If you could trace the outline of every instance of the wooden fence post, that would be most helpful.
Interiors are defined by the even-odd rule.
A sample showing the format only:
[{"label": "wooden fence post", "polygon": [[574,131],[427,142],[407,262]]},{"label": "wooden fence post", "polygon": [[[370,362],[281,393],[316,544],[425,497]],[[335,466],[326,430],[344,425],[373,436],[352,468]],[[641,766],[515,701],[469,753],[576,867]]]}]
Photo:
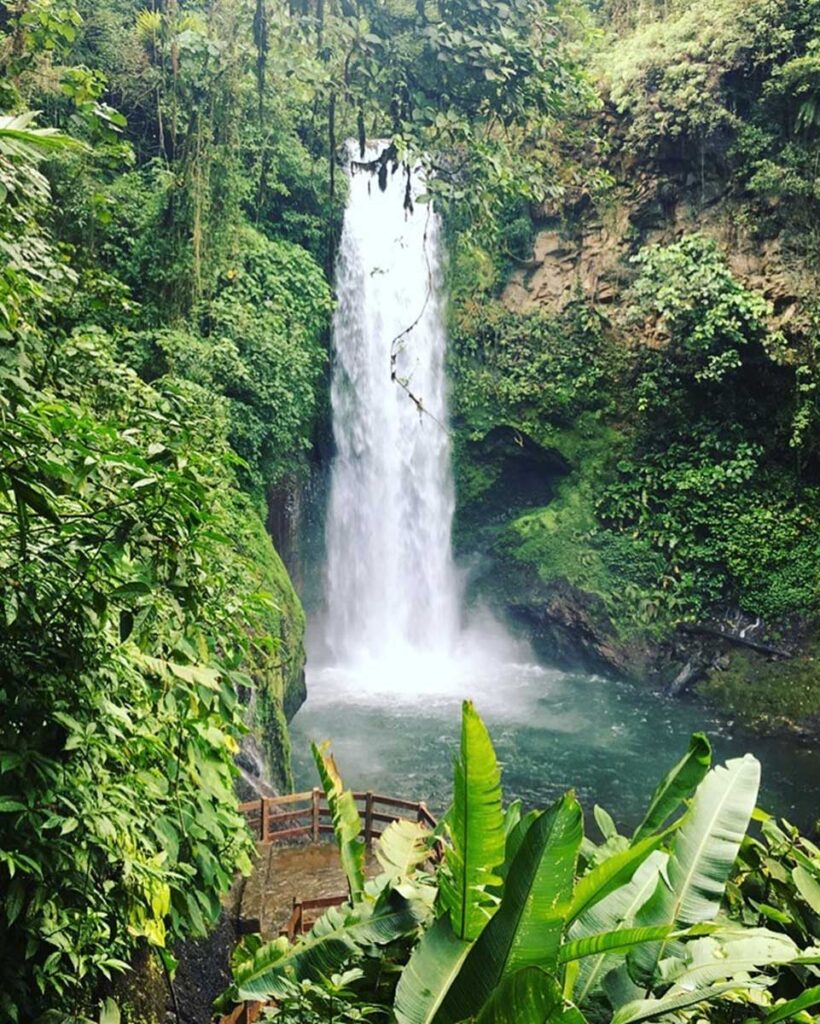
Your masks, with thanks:
[{"label": "wooden fence post", "polygon": [[373,805],[373,792],[367,791],[365,799],[365,816],[364,833],[366,846],[369,848],[372,844]]},{"label": "wooden fence post", "polygon": [[320,834],[320,807],[321,791],[318,787],[314,787],[312,791],[312,838],[314,842],[318,842]]},{"label": "wooden fence post", "polygon": [[269,806],[267,798],[261,796],[260,831],[260,839],[263,844],[266,840],[268,831],[268,824]]}]

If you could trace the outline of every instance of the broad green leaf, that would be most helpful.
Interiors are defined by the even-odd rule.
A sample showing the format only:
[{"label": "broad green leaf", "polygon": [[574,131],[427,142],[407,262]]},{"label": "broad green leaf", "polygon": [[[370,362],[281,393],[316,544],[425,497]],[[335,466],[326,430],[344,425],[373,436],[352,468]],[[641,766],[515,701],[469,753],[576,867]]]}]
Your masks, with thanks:
[{"label": "broad green leaf", "polygon": [[[614,1012],[630,1003],[646,998],[647,989],[636,984],[631,978],[628,963],[616,957],[610,957],[607,962],[607,967],[602,976],[601,989]],[[578,962],[583,966],[587,961]]]},{"label": "broad green leaf", "polygon": [[62,149],[86,150],[90,147],[81,141],[68,136],[52,127],[40,128],[31,127],[37,112],[27,111],[21,114],[0,116],[0,152],[10,156],[21,156],[30,159],[37,159],[45,156],[52,151]]},{"label": "broad green leaf", "polygon": [[567,916],[568,922],[576,919],[617,889],[628,883],[640,865],[657,849],[670,833],[671,829],[657,835],[650,835],[637,843],[610,856],[578,880]]},{"label": "broad green leaf", "polygon": [[28,484],[23,480],[12,476],[12,487],[18,499],[47,520],[56,525],[60,525],[60,519],[46,495]]},{"label": "broad green leaf", "polygon": [[524,838],[532,825],[539,815],[539,811],[531,810],[521,817],[507,834],[505,846],[505,857],[504,862],[498,870],[502,883],[492,889],[499,897],[503,890],[503,881],[506,877]]},{"label": "broad green leaf", "polygon": [[439,1021],[460,1021],[478,1012],[494,988],[506,977],[527,966],[539,966],[550,970],[555,966],[568,906],[572,896],[573,878],[582,837],[582,819],[580,807],[572,794],[568,794],[537,818],[528,831],[510,868],[500,907],[475,944],[442,1006]]},{"label": "broad green leaf", "polygon": [[762,928],[736,929],[720,932],[687,942],[683,948],[683,953],[659,964],[662,983],[690,989],[707,987],[717,982],[728,981],[741,975],[745,976],[760,968],[789,962],[799,954],[798,946],[786,935]]},{"label": "broad green leaf", "polygon": [[710,768],[712,751],[708,738],[702,733],[695,733],[691,737],[687,753],[667,774],[655,790],[643,820],[634,833],[632,842],[636,843],[646,836],[659,830],[681,803],[692,795]]},{"label": "broad green leaf", "polygon": [[667,937],[671,931],[670,926],[655,926],[657,927],[623,929],[591,935],[564,943],[558,950],[558,962],[563,963],[600,954],[624,952],[640,944],[659,941]]},{"label": "broad green leaf", "polygon": [[430,1024],[434,1019],[453,982],[459,973],[472,945],[470,941],[459,939],[453,931],[449,916],[445,914],[426,931],[413,951],[409,961],[401,973],[395,995],[394,1011],[398,1024]]},{"label": "broad green leaf", "polygon": [[737,991],[740,986],[735,983],[727,983],[696,991],[672,992],[660,999],[636,1000],[620,1008],[612,1018],[611,1024],[637,1024],[641,1021],[649,1020],[656,1021],[660,1018],[675,1011],[711,1001],[719,996],[732,991]]},{"label": "broad green leaf", "polygon": [[365,879],[364,872],[365,848],[361,838],[361,820],[352,791],[345,791],[334,758],[329,752],[329,742],[318,745],[313,743],[311,748],[331,813],[334,832],[340,855],[341,864],[347,880],[351,900],[355,903],[363,898]]},{"label": "broad green leaf", "polygon": [[[673,842],[668,867],[668,886],[664,878],[658,882],[654,894],[636,916],[638,926],[673,925],[680,929],[701,922],[713,920],[718,912],[726,884],[754,809],[760,778],[760,764],[753,756],[748,755],[713,769],[699,785],[689,812]],[[630,958],[634,977],[644,984],[654,977],[659,961],[670,952],[666,941],[653,945],[639,947]]]},{"label": "broad green leaf", "polygon": [[820,915],[820,882],[815,874],[810,873],[804,866],[798,865],[792,870],[792,878],[797,889],[801,896],[816,914]]},{"label": "broad green leaf", "polygon": [[497,988],[476,1019],[476,1024],[551,1024],[563,1011],[563,1000],[560,988],[554,978],[546,972],[536,967],[528,967],[509,976]]},{"label": "broad green leaf", "polygon": [[486,728],[470,701],[465,701],[462,708],[462,720],[460,753],[455,763],[453,804],[448,814],[446,824],[451,843],[446,850],[446,870],[440,873],[439,883],[442,905],[448,910],[455,934],[462,939],[475,939],[489,919],[490,912],[486,888],[500,883],[496,870],[503,862],[505,850],[505,827],[499,770],[494,749]]},{"label": "broad green leaf", "polygon": [[606,840],[616,838],[618,834],[617,828],[611,815],[602,807],[596,804],[593,808],[593,815],[597,825],[605,841]]},{"label": "broad green leaf", "polygon": [[100,1005],[99,1024],[120,1024],[121,1017],[119,1007],[114,999],[107,997]]},{"label": "broad green leaf", "polygon": [[429,842],[430,832],[419,824],[405,819],[401,819],[390,823],[375,844],[375,855],[384,872],[394,879],[405,879],[412,876],[418,867],[426,861],[430,855]]},{"label": "broad green leaf", "polygon": [[805,990],[798,996],[778,1006],[764,1019],[763,1024],[779,1024],[783,1021],[793,1018],[812,1007],[820,1004],[820,985]]},{"label": "broad green leaf", "polygon": [[232,992],[236,1000],[261,1000],[286,994],[289,982],[311,979],[317,981],[334,973],[363,946],[385,945],[417,930],[419,919],[412,904],[394,894],[390,900],[375,906],[365,903],[339,908],[332,908],[317,921],[310,933],[291,947],[279,940],[263,945],[249,960],[236,967]]},{"label": "broad green leaf", "polygon": [[[630,882],[611,893],[584,913],[575,921],[569,934],[573,941],[592,935],[631,926],[637,913],[646,901],[652,896],[667,860],[667,855],[660,851],[655,851],[639,865]],[[574,992],[575,1001],[580,1005],[600,987],[605,976],[619,962],[616,957],[603,953],[597,957],[584,959],[581,964]]]}]

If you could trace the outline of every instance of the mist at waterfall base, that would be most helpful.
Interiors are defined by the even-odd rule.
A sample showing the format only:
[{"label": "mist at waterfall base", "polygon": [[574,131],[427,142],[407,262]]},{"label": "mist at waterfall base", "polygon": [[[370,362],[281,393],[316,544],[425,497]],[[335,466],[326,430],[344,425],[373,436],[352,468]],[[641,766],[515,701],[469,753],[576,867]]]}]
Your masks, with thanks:
[{"label": "mist at waterfall base", "polygon": [[[624,827],[636,823],[655,784],[685,749],[692,731],[707,731],[720,758],[752,750],[764,764],[764,803],[808,826],[816,813],[817,786],[805,781],[820,778],[820,755],[782,740],[749,737],[702,707],[653,695],[640,688],[587,675],[565,673],[538,663],[526,644],[512,639],[487,611],[462,609],[460,576],[451,556],[451,527],[454,507],[445,368],[446,343],[439,222],[430,204],[415,203],[412,213],[405,209],[406,172],[389,173],[384,191],[373,174],[353,169],[337,267],[331,398],[336,451],[331,470],[320,572],[323,599],[308,623],[307,701],[292,722],[294,772],[298,788],[317,784],[308,742],[330,739],[347,785],[424,800],[440,812],[448,803],[462,698],[471,697],[488,724],[501,761],[506,796],[539,807],[574,786],[588,810],[596,802],[616,810]],[[418,172],[409,183],[415,196],[424,189]],[[380,150],[371,148],[363,160],[373,160]]]}]

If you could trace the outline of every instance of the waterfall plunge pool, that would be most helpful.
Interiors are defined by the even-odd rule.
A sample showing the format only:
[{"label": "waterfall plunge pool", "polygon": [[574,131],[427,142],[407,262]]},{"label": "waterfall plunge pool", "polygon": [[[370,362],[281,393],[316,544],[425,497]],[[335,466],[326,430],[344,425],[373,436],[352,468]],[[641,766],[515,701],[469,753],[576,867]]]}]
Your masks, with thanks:
[{"label": "waterfall plunge pool", "polygon": [[406,661],[399,680],[371,669],[316,668],[308,671],[308,701],[295,717],[291,728],[296,788],[309,788],[318,783],[309,748],[310,741],[330,739],[345,783],[353,788],[424,800],[439,814],[450,802],[453,758],[458,746],[460,701],[471,697],[488,725],[501,764],[505,799],[521,798],[527,807],[542,807],[573,786],[588,816],[596,802],[609,810],[622,830],[636,826],[658,780],[684,752],[691,732],[704,731],[712,741],[716,762],[750,751],[763,762],[761,806],[807,830],[814,826],[820,807],[820,751],[781,737],[751,736],[697,703],[661,696],[635,685],[587,675],[569,673],[532,663],[487,664],[483,672],[474,664],[436,687],[429,676],[407,685],[413,670],[431,667]]}]

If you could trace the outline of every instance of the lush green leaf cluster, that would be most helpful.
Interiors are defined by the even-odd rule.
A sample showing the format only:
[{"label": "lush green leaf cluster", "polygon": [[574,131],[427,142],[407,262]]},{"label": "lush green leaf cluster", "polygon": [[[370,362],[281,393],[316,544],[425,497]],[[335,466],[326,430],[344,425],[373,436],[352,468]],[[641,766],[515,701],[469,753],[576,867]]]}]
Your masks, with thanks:
[{"label": "lush green leaf cluster", "polygon": [[547,433],[550,427],[562,427],[573,423],[582,412],[599,410],[606,406],[617,354],[605,337],[602,318],[583,301],[572,304],[557,317],[535,312],[521,315],[511,312],[499,301],[489,300],[479,293],[456,303],[452,319],[451,366],[457,384],[455,414],[464,421],[473,437],[480,437],[498,422],[512,422],[536,435]]},{"label": "lush green leaf cluster", "polygon": [[[749,755],[712,768],[710,743],[703,734],[693,735],[688,752],[666,774],[651,797],[644,819],[631,837],[620,834],[608,812],[596,806],[594,814],[603,842],[585,838],[582,811],[571,791],[546,810],[523,813],[519,803],[503,808],[498,767],[489,734],[470,703],[465,701],[452,805],[436,834],[425,838],[429,855],[444,848],[444,857],[426,866],[414,855],[398,878],[389,870],[367,883],[363,894],[319,920],[310,932],[290,945],[285,937],[261,946],[256,938],[235,958],[234,984],[224,999],[292,999],[295,992],[309,1011],[334,999],[343,1020],[369,1015],[378,1004],[401,1024],[443,1024],[449,1022],[565,1024],[607,1020],[620,1024],[659,1019],[718,1020],[734,1006],[748,1019],[773,1023],[817,1002],[816,914],[820,865],[817,848],[785,823],[782,829],[764,814],[762,839],[748,837],[759,784],[760,765]],[[389,827],[376,850],[381,865],[395,867],[399,832],[419,831],[417,825],[401,821]],[[760,903],[750,894],[778,879],[773,905]],[[353,838],[347,819],[336,826],[341,849]],[[339,779],[328,777],[319,761],[325,786],[339,797]]]},{"label": "lush green leaf cluster", "polygon": [[[199,328],[188,364],[174,368],[155,358],[139,377],[131,367],[159,310],[178,309],[150,284],[128,281],[134,244],[146,246],[154,225],[137,202],[117,214],[131,217],[129,237],[117,236],[105,168],[117,166],[123,152],[106,134],[121,128],[121,119],[98,108],[100,82],[69,66],[53,105],[56,121],[70,107],[66,126],[87,138],[89,146],[34,124],[30,114],[3,117],[0,128],[2,278],[0,285],[0,691],[4,712],[0,736],[0,991],[0,1016],[28,1021],[47,1009],[68,1018],[83,1014],[102,980],[126,969],[140,946],[165,952],[177,938],[206,933],[237,870],[249,870],[250,839],[236,804],[234,759],[246,727],[248,696],[258,681],[254,702],[270,761],[289,780],[284,683],[301,672],[301,610],[254,507],[236,486],[238,472],[255,488],[275,477],[306,443],[322,361],[319,339],[329,307],[328,288],[314,260],[294,243],[274,242],[246,230],[246,258],[227,268],[213,310],[201,298],[197,316],[227,345],[254,323],[240,380],[214,377],[207,326]],[[49,62],[68,53],[83,22],[69,11],[70,33],[51,26],[51,6],[42,4],[43,28],[11,21],[14,85],[29,93]],[[231,399],[253,405],[267,384],[268,440],[246,437],[247,464],[236,454],[241,432],[233,429]],[[157,216],[174,178],[166,171],[147,206]],[[293,371],[285,387],[277,380],[277,368]],[[184,259],[187,246],[176,237],[174,253]]]},{"label": "lush green leaf cluster", "polygon": [[[645,338],[648,326],[654,325],[654,337],[639,349],[632,372],[634,432],[631,449],[619,454],[615,482],[607,486],[597,509],[604,522],[646,539],[664,554],[670,588],[684,590],[696,611],[724,600],[734,600],[748,611],[775,619],[818,606],[817,580],[802,568],[815,563],[820,539],[813,516],[814,489],[795,479],[789,441],[794,429],[788,415],[797,403],[797,377],[789,362],[784,338],[766,325],[771,309],[761,297],[738,284],[713,243],[694,235],[664,249],[645,249],[639,258],[640,274],[632,291],[633,308]],[[813,465],[817,453],[806,444],[802,456]]]}]

